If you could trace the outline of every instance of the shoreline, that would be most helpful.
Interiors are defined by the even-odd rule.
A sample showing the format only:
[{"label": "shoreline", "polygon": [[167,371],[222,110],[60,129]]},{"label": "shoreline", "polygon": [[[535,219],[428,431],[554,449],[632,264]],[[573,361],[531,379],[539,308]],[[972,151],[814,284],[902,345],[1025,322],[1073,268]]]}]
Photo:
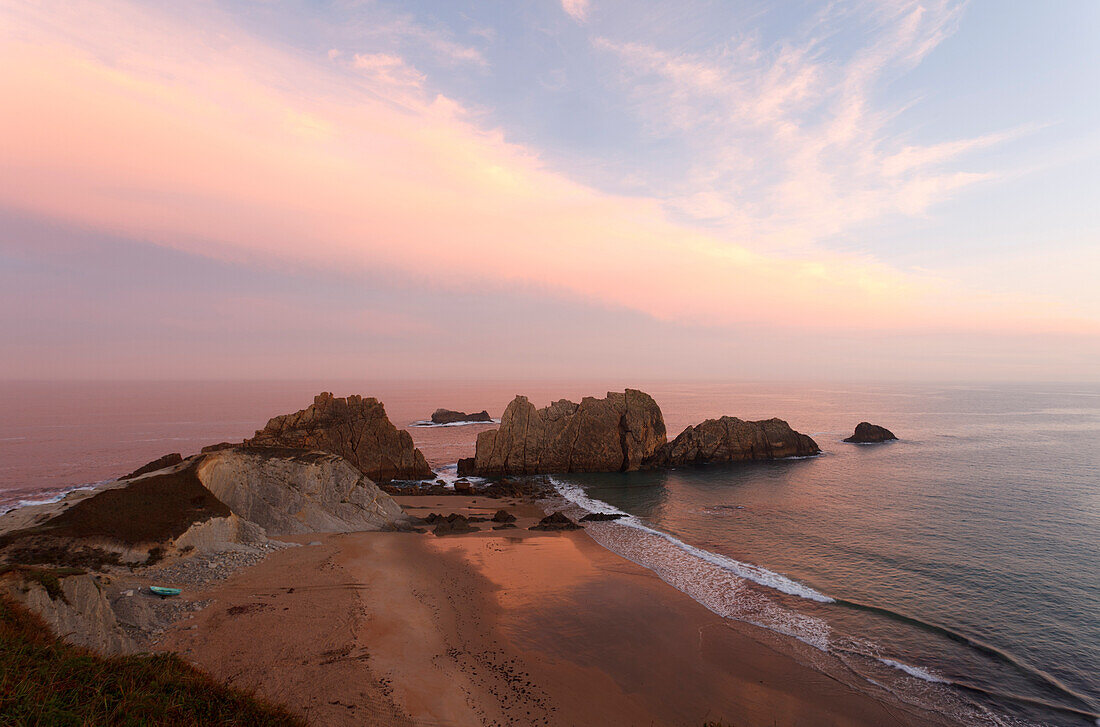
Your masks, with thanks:
[{"label": "shoreline", "polygon": [[951,719],[904,704],[883,690],[850,684],[818,668],[820,653],[801,642],[719,616],[646,569],[608,550],[584,532],[542,533],[525,530],[543,514],[534,503],[460,496],[396,498],[407,510],[489,515],[502,506],[520,516],[519,529],[436,537],[428,534],[355,533],[284,538],[293,542],[323,544],[282,550],[197,595],[212,604],[167,632],[159,648],[175,650],[213,675],[287,705],[292,710],[322,724],[700,724],[713,720],[741,726],[784,724],[851,725],[953,725]]}]

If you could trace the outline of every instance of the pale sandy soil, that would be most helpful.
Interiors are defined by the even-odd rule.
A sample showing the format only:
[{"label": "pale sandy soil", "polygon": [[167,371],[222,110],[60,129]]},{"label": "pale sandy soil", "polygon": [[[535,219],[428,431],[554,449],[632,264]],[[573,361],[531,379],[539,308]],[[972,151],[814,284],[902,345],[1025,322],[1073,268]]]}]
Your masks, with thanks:
[{"label": "pale sandy soil", "polygon": [[323,544],[281,551],[200,595],[214,602],[193,620],[179,624],[161,642],[215,675],[290,706],[316,725],[699,725],[711,719],[739,727],[858,725],[872,726],[945,724],[940,718],[905,707],[869,685],[847,684],[805,664],[821,656],[808,647],[720,618],[644,569],[600,547],[583,532],[541,533],[524,529],[542,515],[533,506],[473,498],[398,498],[414,514],[460,510],[489,516],[500,506],[522,515],[517,529],[458,535],[367,533],[301,537],[298,542],[318,540]]}]

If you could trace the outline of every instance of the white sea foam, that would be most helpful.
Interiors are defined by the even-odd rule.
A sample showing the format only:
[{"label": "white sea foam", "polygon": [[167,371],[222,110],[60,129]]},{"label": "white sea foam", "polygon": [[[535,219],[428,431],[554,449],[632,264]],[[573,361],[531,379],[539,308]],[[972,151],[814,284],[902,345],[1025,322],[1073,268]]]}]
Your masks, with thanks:
[{"label": "white sea foam", "polygon": [[916,678],[933,683],[949,683],[948,680],[942,679],[926,669],[910,665],[890,659],[884,658],[879,658],[878,661],[886,665],[900,670]]},{"label": "white sea foam", "polygon": [[20,508],[41,505],[52,504],[60,501],[73,492],[95,490],[101,486],[116,481],[113,479],[108,479],[99,482],[89,483],[67,488],[48,498],[36,500],[21,500],[8,505],[0,505],[0,516]]},{"label": "white sea foam", "polygon": [[810,600],[825,603],[833,603],[833,599],[804,584],[762,567],[740,561],[690,545],[669,534],[649,527],[636,518],[602,501],[592,499],[578,486],[553,480],[557,491],[569,501],[590,512],[600,512],[629,515],[615,522],[642,531],[665,540],[685,552],[728,571],[739,577],[778,591]]},{"label": "white sea foam", "polygon": [[443,480],[444,486],[453,489],[456,481],[460,479],[466,480],[472,484],[482,484],[489,481],[484,478],[473,476],[459,476],[457,473],[457,463],[453,463],[439,467],[434,470],[435,476],[434,481]]}]

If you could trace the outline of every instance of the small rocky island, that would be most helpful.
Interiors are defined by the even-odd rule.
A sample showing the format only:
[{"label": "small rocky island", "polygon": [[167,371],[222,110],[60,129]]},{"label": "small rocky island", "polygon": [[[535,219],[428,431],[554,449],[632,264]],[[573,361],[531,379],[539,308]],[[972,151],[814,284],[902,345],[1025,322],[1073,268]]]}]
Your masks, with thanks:
[{"label": "small rocky island", "polygon": [[868,422],[860,422],[856,427],[853,435],[843,440],[849,443],[879,443],[898,439],[893,433],[884,427],[872,424]]},{"label": "small rocky island", "polygon": [[482,422],[491,422],[494,421],[485,409],[480,412],[467,414],[468,413],[443,408],[439,408],[431,415],[431,423],[436,424],[471,423]]}]

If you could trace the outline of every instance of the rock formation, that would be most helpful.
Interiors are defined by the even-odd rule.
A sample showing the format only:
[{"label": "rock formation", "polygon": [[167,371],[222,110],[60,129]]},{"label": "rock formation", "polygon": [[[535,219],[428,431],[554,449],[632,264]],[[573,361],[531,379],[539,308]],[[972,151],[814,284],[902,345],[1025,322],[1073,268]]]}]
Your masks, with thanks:
[{"label": "rock formation", "polygon": [[484,410],[480,412],[469,414],[462,412],[439,408],[431,415],[431,421],[435,424],[445,424],[463,422],[492,422],[492,417]]},{"label": "rock formation", "polygon": [[132,479],[142,475],[156,471],[181,463],[183,459],[182,455],[178,453],[170,453],[150,462],[127,475],[118,479]]},{"label": "rock formation", "polygon": [[579,525],[571,520],[559,510],[550,515],[546,516],[536,525],[530,526],[530,530],[552,531],[575,530],[580,529],[584,526]]},{"label": "rock formation", "polygon": [[509,404],[502,417],[499,429],[479,433],[474,462],[460,461],[460,472],[488,476],[515,474],[628,471],[637,469],[666,442],[665,426],[660,409],[650,395],[629,388],[624,393],[608,393],[605,399],[586,397],[578,404],[565,400],[560,400],[542,409],[537,409],[524,396],[518,396]]},{"label": "rock formation", "polygon": [[[51,589],[34,580],[19,578],[19,571],[12,570],[0,577],[0,593],[38,614],[55,635],[74,645],[85,647],[103,655],[113,655],[131,653],[137,650],[136,646],[120,625],[107,597],[92,575],[77,571],[71,574],[61,573]],[[57,571],[41,571],[53,574]]]},{"label": "rock formation", "polygon": [[646,467],[670,467],[697,464],[773,459],[787,457],[817,455],[820,451],[813,438],[795,431],[784,421],[776,418],[760,421],[746,421],[725,415],[719,419],[709,419],[697,425],[688,427],[672,441],[661,447],[646,463]]},{"label": "rock formation", "polygon": [[853,435],[845,439],[844,442],[855,443],[876,443],[898,439],[895,435],[886,428],[866,422],[860,422],[856,427]]},{"label": "rock formation", "polygon": [[343,532],[373,530],[400,526],[406,519],[403,512],[393,499],[341,457],[323,452],[304,453],[292,450],[241,448],[220,451],[204,455],[197,468],[198,479],[222,502],[237,515],[264,528],[270,536],[313,532]]},{"label": "rock formation", "polygon": [[429,479],[434,477],[421,452],[415,448],[408,432],[399,430],[389,421],[382,403],[373,398],[354,396],[335,399],[331,393],[326,392],[315,397],[314,405],[293,414],[277,416],[244,445],[251,447],[275,447],[326,451],[341,456],[369,478],[376,481]]}]

